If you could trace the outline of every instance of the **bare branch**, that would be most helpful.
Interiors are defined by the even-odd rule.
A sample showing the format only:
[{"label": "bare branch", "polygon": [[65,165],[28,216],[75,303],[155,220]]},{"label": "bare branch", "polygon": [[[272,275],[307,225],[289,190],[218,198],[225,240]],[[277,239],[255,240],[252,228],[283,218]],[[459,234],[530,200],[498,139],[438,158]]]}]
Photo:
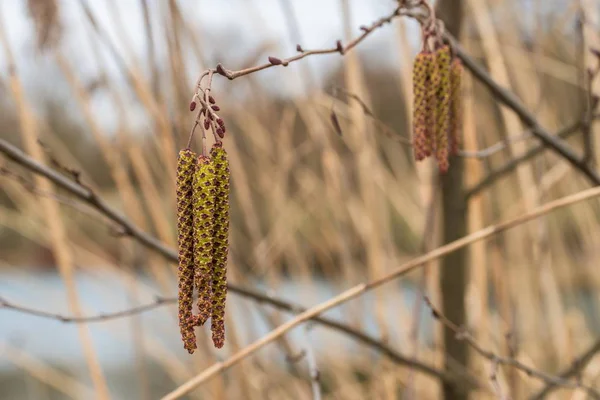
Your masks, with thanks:
[{"label": "bare branch", "polygon": [[596,187],[552,201],[534,209],[528,213],[502,223],[487,227],[442,246],[424,255],[405,263],[379,278],[366,283],[359,284],[326,301],[315,306],[301,313],[291,320],[281,325],[260,339],[242,349],[224,361],[215,364],[166,395],[162,400],[171,400],[176,399],[189,392],[204,382],[221,372],[240,362],[266,345],[274,341],[295,327],[321,314],[392,280],[405,275],[431,261],[447,255],[471,244],[488,238],[542,216],[554,210],[586,200],[600,196],[600,187]]},{"label": "bare branch", "polygon": [[[572,362],[570,366],[558,375],[562,379],[568,379],[581,373],[594,356],[596,356],[600,351],[600,339],[597,339],[588,350],[584,352]],[[537,393],[529,398],[532,400],[540,400],[544,398],[553,391],[559,388],[560,386],[553,383],[547,383],[545,387]]]},{"label": "bare branch", "polygon": [[94,316],[78,317],[66,316],[58,314],[35,309],[13,303],[5,299],[0,297],[0,309],[7,309],[22,313],[36,316],[44,318],[57,320],[66,323],[84,323],[105,322],[105,321],[127,317],[142,313],[159,307],[165,305],[175,303],[177,302],[177,298],[156,297],[155,301],[151,303],[112,313],[99,314]]},{"label": "bare branch", "polygon": [[220,75],[224,76],[231,80],[263,70],[276,66],[280,66],[287,67],[289,64],[309,56],[316,55],[333,54],[337,53],[343,56],[359,44],[373,32],[387,24],[391,23],[393,19],[406,14],[406,10],[400,7],[398,7],[390,14],[378,20],[368,27],[361,27],[362,34],[350,41],[344,46],[339,40],[334,47],[325,49],[311,50],[304,50],[301,45],[296,46],[300,54],[286,58],[269,57],[269,62],[264,64],[243,69],[237,71],[226,69],[222,64],[218,64],[213,71]]},{"label": "bare branch", "polygon": [[466,68],[469,69],[473,76],[486,86],[498,100],[510,108],[518,115],[521,120],[542,143],[554,151],[569,162],[574,168],[586,176],[591,183],[595,185],[600,185],[600,175],[591,167],[588,164],[583,157],[578,157],[568,145],[542,127],[535,117],[520,101],[513,93],[498,85],[481,66],[468,55],[454,37],[446,32],[444,37],[450,43],[456,54],[463,62]]},{"label": "bare branch", "polygon": [[541,380],[547,383],[565,388],[578,389],[583,389],[591,396],[596,399],[600,399],[600,392],[593,388],[582,384],[583,383],[570,381],[561,377],[551,375],[528,366],[513,358],[502,357],[490,351],[483,348],[472,336],[466,329],[455,324],[447,318],[437,309],[433,305],[430,300],[426,297],[426,303],[430,309],[433,317],[444,325],[448,329],[455,333],[458,338],[465,341],[478,354],[496,364],[500,364],[510,366],[518,369],[530,376]]},{"label": "bare branch", "polygon": [[[61,174],[34,160],[17,148],[4,140],[0,138],[0,152],[16,163],[36,173],[45,177],[83,202],[91,206],[122,228],[122,234],[130,236],[148,248],[160,254],[173,263],[177,263],[177,253],[154,237],[144,232],[125,217],[112,208],[100,197],[89,189],[67,178]],[[421,372],[450,383],[458,381],[476,387],[481,387],[476,380],[460,371],[454,374],[448,374],[412,358],[405,357],[392,348],[376,339],[335,320],[322,317],[313,317],[313,321],[343,333],[368,346],[382,353],[399,365],[411,366]],[[156,301],[136,308],[115,313],[88,317],[76,318],[35,310],[9,303],[12,307],[6,307],[6,301],[0,303],[3,307],[42,317],[55,319],[65,322],[76,322],[81,323],[102,321],[131,315],[149,310],[156,307],[175,302],[176,298],[162,298],[159,305]],[[298,314],[307,311],[304,307],[275,298],[247,288],[228,283],[228,288],[231,292],[294,314]]]},{"label": "bare branch", "polygon": [[[545,151],[547,147],[546,145],[542,143],[526,152],[525,154],[513,159],[497,169],[491,172],[484,178],[469,189],[466,194],[467,198],[477,194],[491,185],[497,180],[507,174],[515,170],[520,164],[529,160]],[[555,136],[562,139],[566,139],[578,131],[582,126],[582,122],[579,121],[563,128],[556,133]],[[600,115],[596,115],[594,119],[599,119]]]}]

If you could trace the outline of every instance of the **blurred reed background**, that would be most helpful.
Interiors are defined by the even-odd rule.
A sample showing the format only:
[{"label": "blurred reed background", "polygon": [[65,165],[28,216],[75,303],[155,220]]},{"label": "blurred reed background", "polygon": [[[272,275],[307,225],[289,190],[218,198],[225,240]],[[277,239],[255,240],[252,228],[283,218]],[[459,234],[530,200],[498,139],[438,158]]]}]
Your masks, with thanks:
[{"label": "blurred reed background", "polygon": [[[232,163],[230,281],[306,306],[314,305],[355,284],[378,276],[438,244],[440,215],[435,169],[427,163],[415,165],[406,141],[411,135],[411,61],[420,46],[416,22],[401,18],[370,37],[353,52],[297,62],[287,68],[274,68],[232,81],[216,76],[213,90],[229,128],[225,142]],[[199,73],[219,62],[234,70],[264,62],[269,55],[292,56],[297,42],[307,49],[329,47],[338,39],[346,40],[395,7],[394,1],[329,0],[323,13],[318,2],[258,1],[215,2],[184,0],[79,1],[75,0],[0,1],[0,136],[31,153],[80,171],[82,181],[148,232],[173,248],[176,244],[174,190],[176,151],[184,146],[194,117],[187,109]],[[126,319],[75,325],[0,309],[0,399],[155,399],[284,322],[289,315],[230,293],[226,348],[215,352],[205,329],[199,330],[199,349],[192,357],[182,350],[174,304]],[[594,200],[569,208],[469,247],[470,271],[466,301],[469,328],[484,347],[555,375],[592,343],[600,332],[599,203]],[[124,309],[176,294],[176,266],[119,232],[93,209],[78,203],[40,178],[34,194],[5,170],[33,180],[28,172],[4,158],[0,162],[0,296],[15,303],[66,315],[91,315]],[[547,128],[554,132],[584,118],[588,99],[586,68],[597,61],[587,49],[597,45],[599,3],[592,1],[464,0],[463,46],[486,67],[497,82],[513,91]],[[300,328],[192,392],[189,399],[311,399],[307,361],[290,362],[307,346],[313,350],[325,399],[394,399],[412,391],[415,399],[440,399],[440,380],[411,369],[332,330]],[[441,329],[424,306],[415,317],[416,288],[424,272],[417,272],[327,314],[375,337],[401,353],[442,370]],[[589,183],[552,152],[543,152],[469,197],[469,232],[523,213],[542,203],[582,190]],[[465,180],[468,187],[537,145],[511,110],[499,105],[487,90],[465,73],[463,152],[474,152],[513,137],[502,151],[465,159]],[[497,371],[499,382],[515,399],[526,398],[543,388],[546,383],[504,366]],[[470,395],[475,399],[496,398],[489,386],[490,362],[473,355],[468,375],[484,384]],[[440,303],[438,270],[433,262],[424,276],[428,295],[436,305]],[[583,381],[593,385],[600,373],[600,359],[594,357],[582,374]],[[554,398],[585,398],[583,391],[557,390]],[[582,133],[574,132],[567,142],[583,154]],[[341,123],[341,136],[329,119],[333,108]],[[360,97],[372,115],[345,91]],[[426,220],[431,207],[435,218],[429,229]]]}]

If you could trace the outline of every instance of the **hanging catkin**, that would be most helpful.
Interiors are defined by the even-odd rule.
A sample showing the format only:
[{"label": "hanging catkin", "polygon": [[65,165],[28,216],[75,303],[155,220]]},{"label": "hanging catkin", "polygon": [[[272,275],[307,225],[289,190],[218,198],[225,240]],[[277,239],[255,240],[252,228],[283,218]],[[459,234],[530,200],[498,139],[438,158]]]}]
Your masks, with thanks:
[{"label": "hanging catkin", "polygon": [[215,201],[215,169],[209,158],[205,156],[199,156],[193,182],[194,240],[195,286],[198,292],[198,308],[197,325],[203,325],[211,315],[211,309],[212,293],[211,284],[212,277],[213,233]]},{"label": "hanging catkin", "polygon": [[194,331],[194,319],[192,311],[193,305],[194,275],[194,264],[193,249],[194,245],[193,228],[193,206],[192,202],[193,182],[196,160],[196,156],[189,148],[179,151],[177,170],[177,199],[178,253],[178,316],[181,335],[185,349],[191,354],[196,348],[196,339]]},{"label": "hanging catkin", "polygon": [[432,59],[431,53],[423,51],[416,55],[413,66],[413,149],[415,160],[420,161],[427,157],[431,152],[429,136],[428,116],[427,87],[428,79],[427,75]]},{"label": "hanging catkin", "polygon": [[446,172],[449,166],[448,159],[448,136],[450,125],[451,74],[450,70],[451,66],[451,53],[449,45],[445,45],[436,50],[437,79],[438,79],[435,113],[435,154],[440,172]]},{"label": "hanging catkin", "polygon": [[212,337],[215,347],[220,348],[224,345],[225,335],[225,309],[227,289],[227,281],[226,279],[229,238],[229,182],[230,178],[229,165],[227,154],[221,142],[217,142],[211,150],[212,163],[214,166],[216,175],[215,184],[216,197],[215,198],[214,216],[213,239],[213,255],[212,262],[213,270],[212,291],[213,297],[212,304],[211,325]]}]

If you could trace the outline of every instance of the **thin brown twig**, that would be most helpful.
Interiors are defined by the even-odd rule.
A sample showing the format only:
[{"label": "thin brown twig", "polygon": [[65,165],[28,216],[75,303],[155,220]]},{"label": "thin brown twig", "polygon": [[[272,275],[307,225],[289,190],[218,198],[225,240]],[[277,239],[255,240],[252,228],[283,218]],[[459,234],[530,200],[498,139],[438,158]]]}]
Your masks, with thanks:
[{"label": "thin brown twig", "polygon": [[549,132],[540,124],[536,118],[521,102],[513,93],[497,84],[484,68],[471,58],[453,36],[445,31],[444,37],[451,45],[457,57],[461,59],[466,68],[471,72],[473,76],[488,88],[495,98],[513,110],[521,120],[542,143],[555,152],[571,164],[574,169],[585,175],[592,184],[596,185],[600,185],[600,174],[586,162],[583,157],[578,156],[567,144]]},{"label": "thin brown twig", "polygon": [[[522,155],[509,161],[502,166],[492,171],[469,189],[466,194],[467,199],[468,198],[479,193],[507,174],[515,170],[520,164],[529,160],[545,151],[547,149],[546,145],[542,143],[531,149]],[[566,139],[581,129],[583,125],[583,121],[578,121],[558,130],[554,136],[561,139]],[[600,114],[594,114],[594,120],[600,119]]]},{"label": "thin brown twig", "polygon": [[[563,379],[568,379],[577,375],[580,374],[587,365],[600,351],[600,339],[597,339],[590,347],[574,360],[572,362],[569,367],[568,367],[557,376]],[[530,397],[530,400],[540,400],[546,397],[549,393],[561,387],[553,383],[547,383],[546,386],[537,393]]]},{"label": "thin brown twig", "polygon": [[59,314],[36,309],[13,303],[4,298],[0,297],[0,309],[7,309],[26,314],[59,321],[65,323],[91,323],[102,322],[131,316],[143,313],[147,311],[155,309],[164,305],[175,303],[177,302],[177,298],[158,297],[158,295],[153,302],[127,309],[122,311],[110,313],[102,313],[92,316],[83,316],[79,317],[67,316]]},{"label": "thin brown twig", "polygon": [[361,29],[363,33],[347,43],[345,46],[338,41],[335,47],[315,50],[304,50],[300,45],[296,46],[300,54],[282,59],[274,57],[270,57],[268,63],[239,70],[230,70],[225,68],[222,64],[218,64],[213,70],[218,74],[226,77],[231,80],[276,66],[280,66],[287,67],[289,64],[309,56],[315,55],[334,54],[338,53],[342,56],[351,50],[359,44],[374,31],[389,23],[394,19],[405,14],[406,10],[401,7],[397,7],[391,14],[381,18],[369,26],[362,26]]},{"label": "thin brown twig", "polygon": [[600,393],[595,389],[580,382],[573,382],[559,376],[554,376],[526,365],[513,358],[502,357],[489,350],[483,348],[465,328],[457,325],[442,314],[438,309],[434,307],[429,298],[426,298],[426,305],[430,308],[433,317],[448,329],[455,333],[457,338],[464,341],[477,353],[493,363],[504,365],[519,369],[529,376],[536,378],[550,384],[564,388],[577,389],[583,389],[591,396],[596,399],[600,399]]},{"label": "thin brown twig", "polygon": [[508,144],[529,139],[533,137],[533,136],[530,132],[526,132],[521,135],[509,137],[507,140],[502,140],[486,148],[480,150],[474,151],[467,151],[459,150],[458,155],[467,158],[484,159],[493,155],[502,150],[506,148]]},{"label": "thin brown twig", "polygon": [[[0,177],[3,176],[16,182],[23,188],[30,193],[38,196],[50,198],[59,203],[69,207],[92,219],[101,220],[101,217],[90,209],[75,201],[65,196],[54,193],[47,192],[36,187],[35,184],[26,178],[4,167],[0,167]],[[106,221],[101,221],[109,224],[109,228],[113,229],[115,228]]]}]

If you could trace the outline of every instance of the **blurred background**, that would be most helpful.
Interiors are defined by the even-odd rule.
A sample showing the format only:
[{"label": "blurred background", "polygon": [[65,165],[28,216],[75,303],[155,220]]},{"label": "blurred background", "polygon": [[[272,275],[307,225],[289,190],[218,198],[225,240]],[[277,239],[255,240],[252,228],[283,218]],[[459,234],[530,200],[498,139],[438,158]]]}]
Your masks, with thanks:
[{"label": "blurred background", "polygon": [[[451,227],[440,197],[455,187],[464,198],[467,233],[521,214],[543,203],[590,186],[580,174],[551,152],[541,152],[463,196],[493,172],[538,146],[515,115],[466,73],[463,80],[464,118],[461,172],[449,188],[439,189],[436,165],[429,161],[414,165],[411,147],[412,61],[421,44],[417,22],[403,17],[373,33],[351,53],[309,57],[285,68],[275,67],[231,81],[215,75],[212,90],[228,128],[224,143],[230,157],[232,179],[229,281],[304,306],[315,305],[360,282],[375,278],[447,240],[442,222]],[[39,139],[49,167],[80,170],[82,181],[123,214],[170,247],[176,246],[175,173],[176,152],[184,147],[195,116],[188,107],[199,73],[220,63],[232,71],[264,63],[268,56],[286,57],[296,54],[296,43],[307,49],[329,48],[360,34],[360,27],[392,13],[398,2],[390,0],[220,0],[0,0],[0,137],[21,148]],[[592,344],[600,332],[599,202],[590,200],[469,247],[457,268],[470,270],[459,286],[442,284],[437,262],[325,314],[441,371],[445,367],[442,328],[418,302],[421,286],[436,305],[449,296],[464,300],[466,325],[485,348],[556,375]],[[207,326],[197,330],[199,349],[190,357],[181,344],[174,303],[126,318],[81,325],[0,308],[0,399],[157,399],[206,368],[254,341],[291,316],[230,292],[227,305],[227,340],[223,350],[213,350]],[[0,297],[13,303],[65,316],[114,312],[153,302],[156,296],[176,297],[176,266],[118,231],[104,216],[59,191],[27,190],[32,174],[0,156]],[[589,118],[591,97],[586,71],[598,61],[588,49],[598,45],[600,5],[597,1],[446,0],[461,13],[463,46],[500,85],[513,91],[551,133]],[[312,399],[306,357],[291,361],[308,348],[314,355],[324,399],[442,399],[440,380],[394,362],[384,354],[329,328],[304,325],[193,391],[189,399]],[[498,382],[514,399],[527,398],[545,387],[545,383],[513,369],[498,369]],[[489,381],[491,362],[472,354],[468,367],[455,364],[453,372],[480,383],[470,398],[496,398]],[[568,143],[581,155],[587,148],[594,161],[600,156],[596,148],[584,145],[584,133],[595,133],[594,123],[569,131]],[[592,358],[581,373],[581,380],[593,386],[600,373],[600,358]],[[557,390],[554,398],[585,398],[581,391]],[[332,112],[340,122],[341,133],[332,125]]]}]

